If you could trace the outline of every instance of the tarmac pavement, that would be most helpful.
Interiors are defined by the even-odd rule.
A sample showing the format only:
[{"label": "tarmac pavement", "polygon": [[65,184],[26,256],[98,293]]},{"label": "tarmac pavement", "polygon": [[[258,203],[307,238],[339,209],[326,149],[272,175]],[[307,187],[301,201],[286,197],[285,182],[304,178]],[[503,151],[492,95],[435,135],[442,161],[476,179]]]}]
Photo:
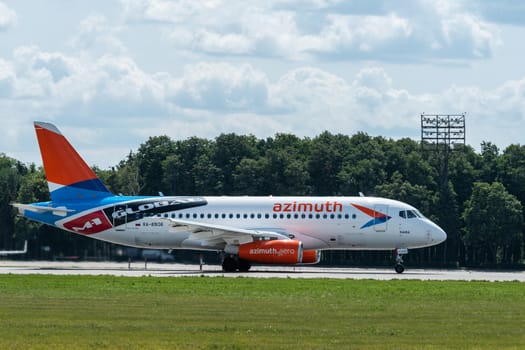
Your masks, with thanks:
[{"label": "tarmac pavement", "polygon": [[396,274],[393,269],[375,268],[353,268],[306,266],[278,266],[254,265],[250,272],[240,273],[224,273],[219,265],[208,265],[168,263],[161,264],[157,263],[134,262],[130,264],[126,262],[61,262],[0,260],[0,275],[7,274],[41,274],[64,275],[104,275],[137,277],[144,276],[167,277],[198,276],[250,277],[255,278],[326,278],[349,279],[398,280],[445,280],[468,281],[514,281],[525,282],[525,271],[502,271],[458,269],[454,270],[434,269],[412,269],[407,265],[404,274]]}]

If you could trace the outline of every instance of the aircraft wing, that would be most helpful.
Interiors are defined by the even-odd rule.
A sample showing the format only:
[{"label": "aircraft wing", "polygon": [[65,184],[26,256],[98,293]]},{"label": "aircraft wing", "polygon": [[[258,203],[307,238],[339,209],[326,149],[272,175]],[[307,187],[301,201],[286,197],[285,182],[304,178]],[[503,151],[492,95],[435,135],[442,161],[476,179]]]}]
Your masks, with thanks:
[{"label": "aircraft wing", "polygon": [[240,245],[254,241],[254,238],[267,238],[282,239],[286,240],[290,239],[286,234],[270,230],[248,229],[244,229],[227,226],[168,218],[161,218],[169,223],[171,232],[190,232],[190,236],[186,240],[186,245],[190,246],[213,247],[220,249],[224,247],[225,244],[230,245]]}]

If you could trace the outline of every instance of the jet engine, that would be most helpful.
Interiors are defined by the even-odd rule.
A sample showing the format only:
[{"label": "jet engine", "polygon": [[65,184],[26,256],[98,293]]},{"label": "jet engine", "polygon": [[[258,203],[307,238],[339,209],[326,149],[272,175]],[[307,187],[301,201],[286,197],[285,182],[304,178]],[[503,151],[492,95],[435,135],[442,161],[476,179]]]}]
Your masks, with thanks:
[{"label": "jet engine", "polygon": [[319,250],[304,250],[301,262],[301,264],[314,264],[319,263],[321,255],[321,254]]},{"label": "jet engine", "polygon": [[295,240],[261,240],[244,244],[239,246],[239,258],[245,260],[253,262],[271,264],[295,264],[302,263],[303,259],[303,247],[302,242]]}]

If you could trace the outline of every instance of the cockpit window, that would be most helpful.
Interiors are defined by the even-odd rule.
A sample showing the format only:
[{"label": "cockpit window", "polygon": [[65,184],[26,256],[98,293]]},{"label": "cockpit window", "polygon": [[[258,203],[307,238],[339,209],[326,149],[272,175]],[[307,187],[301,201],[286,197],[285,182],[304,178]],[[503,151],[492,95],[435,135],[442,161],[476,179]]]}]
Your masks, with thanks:
[{"label": "cockpit window", "polygon": [[422,218],[423,216],[421,213],[416,210],[407,210],[407,218],[411,219],[414,218]]},{"label": "cockpit window", "polygon": [[406,219],[418,218],[422,218],[424,217],[419,211],[415,210],[402,210],[400,211],[399,212],[399,216]]}]

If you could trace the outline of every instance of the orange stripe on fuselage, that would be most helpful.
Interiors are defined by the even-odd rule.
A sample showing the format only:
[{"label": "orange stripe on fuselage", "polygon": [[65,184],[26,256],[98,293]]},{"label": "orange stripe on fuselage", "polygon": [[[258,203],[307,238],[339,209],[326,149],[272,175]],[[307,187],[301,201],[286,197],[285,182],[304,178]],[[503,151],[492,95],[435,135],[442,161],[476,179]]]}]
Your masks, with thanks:
[{"label": "orange stripe on fuselage", "polygon": [[54,183],[67,186],[80,182],[97,178],[96,175],[75,150],[63,135],[57,133],[37,125],[35,125],[35,129],[40,149],[47,180]]}]

